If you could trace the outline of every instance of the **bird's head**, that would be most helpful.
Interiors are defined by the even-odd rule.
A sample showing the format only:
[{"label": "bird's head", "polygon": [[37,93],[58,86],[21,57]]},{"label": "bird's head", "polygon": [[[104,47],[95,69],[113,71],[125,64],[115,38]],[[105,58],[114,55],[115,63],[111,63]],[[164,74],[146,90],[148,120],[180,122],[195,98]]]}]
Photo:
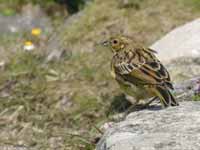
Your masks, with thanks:
[{"label": "bird's head", "polygon": [[130,42],[131,44],[131,39],[127,37],[123,36],[113,36],[111,37],[107,40],[102,43],[104,45],[102,46],[109,47],[109,49],[111,49],[113,53],[116,53],[124,50],[129,44]]}]

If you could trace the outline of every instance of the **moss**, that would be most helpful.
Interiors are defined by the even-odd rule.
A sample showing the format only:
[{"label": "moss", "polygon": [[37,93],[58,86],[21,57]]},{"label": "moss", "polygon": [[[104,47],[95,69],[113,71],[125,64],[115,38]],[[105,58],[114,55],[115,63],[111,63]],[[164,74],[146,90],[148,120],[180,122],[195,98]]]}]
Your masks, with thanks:
[{"label": "moss", "polygon": [[192,100],[195,101],[200,101],[200,95],[196,95],[192,97]]},{"label": "moss", "polygon": [[193,8],[192,9],[198,12],[200,7],[200,1],[198,0],[191,0],[189,1],[185,0],[181,0],[179,1],[185,5],[185,6],[189,6]]}]

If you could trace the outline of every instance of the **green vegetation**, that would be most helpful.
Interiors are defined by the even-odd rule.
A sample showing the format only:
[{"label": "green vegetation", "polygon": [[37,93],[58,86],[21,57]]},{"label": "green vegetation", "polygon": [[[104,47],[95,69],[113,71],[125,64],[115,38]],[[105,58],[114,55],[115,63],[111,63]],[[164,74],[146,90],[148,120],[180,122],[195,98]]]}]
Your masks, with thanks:
[{"label": "green vegetation", "polygon": [[31,3],[35,5],[37,4],[42,6],[40,7],[43,7],[47,9],[51,7],[51,6],[56,4],[55,0],[47,0],[43,1],[39,0],[0,0],[0,7],[1,9],[0,14],[8,16],[14,15],[18,12],[20,12],[22,6],[26,4]]},{"label": "green vegetation", "polygon": [[[39,5],[43,8],[44,8],[46,12],[47,12],[51,15],[52,15],[56,12],[54,11],[58,11],[62,12],[63,8],[67,8],[67,12],[71,13],[70,14],[78,12],[79,10],[83,8],[86,2],[86,0],[51,0],[0,0],[0,5],[1,11],[0,9],[0,14],[7,16],[11,16],[16,14],[16,13],[21,11],[21,8],[25,5],[30,3],[34,5]],[[52,12],[53,10],[54,12],[54,13]],[[90,0],[87,0],[88,1]]]},{"label": "green vegetation", "polygon": [[195,95],[195,97],[194,95],[192,99],[195,101],[200,101],[200,95]]},{"label": "green vegetation", "polygon": [[[185,6],[189,6],[188,5],[194,9],[194,10],[198,11],[200,7],[200,1],[198,0],[189,0],[191,1],[184,0],[183,2],[185,3],[183,3]],[[183,0],[180,0],[180,4],[182,1]]]},{"label": "green vegetation", "polygon": [[69,12],[72,13],[78,12],[82,7],[83,9],[84,3],[85,5],[86,0],[72,0],[64,1],[65,0],[55,0],[58,2],[62,3],[62,2],[63,1],[64,4],[65,2],[65,5],[67,5]]},{"label": "green vegetation", "polygon": [[[138,41],[146,45],[149,45],[177,26],[200,16],[199,15],[197,1],[193,0],[191,3],[186,5],[186,0],[175,0],[171,1],[157,0],[144,0],[138,1],[130,0],[128,4],[123,4],[123,1],[117,0],[95,0],[83,9],[81,17],[66,27],[61,26],[60,30],[57,34],[63,39],[63,44],[67,51],[71,51],[72,55],[62,58],[58,61],[46,62],[46,57],[43,52],[47,47],[42,47],[30,52],[24,52],[21,47],[27,35],[6,35],[0,37],[0,42],[6,52],[0,56],[8,61],[5,68],[0,68],[0,135],[0,143],[4,145],[19,145],[41,149],[45,149],[90,150],[94,149],[94,139],[100,135],[97,129],[105,122],[109,120],[114,113],[122,111],[121,100],[124,99],[120,89],[110,75],[110,64],[111,53],[105,49],[100,48],[97,43],[111,34],[124,33],[134,37]],[[45,6],[47,4],[43,1],[33,1]],[[11,2],[0,0],[0,4],[5,4]],[[19,6],[18,2],[23,3],[28,1],[19,1],[12,4]],[[54,3],[54,0],[49,0],[49,3]],[[128,107],[127,102],[124,107]]]}]

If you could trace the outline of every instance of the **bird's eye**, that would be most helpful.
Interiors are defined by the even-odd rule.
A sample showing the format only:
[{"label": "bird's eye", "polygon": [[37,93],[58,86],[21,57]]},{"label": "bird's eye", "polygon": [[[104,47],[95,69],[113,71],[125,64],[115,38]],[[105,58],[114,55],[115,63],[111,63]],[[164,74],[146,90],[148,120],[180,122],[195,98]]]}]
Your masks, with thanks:
[{"label": "bird's eye", "polygon": [[118,40],[113,40],[113,44],[118,44]]}]

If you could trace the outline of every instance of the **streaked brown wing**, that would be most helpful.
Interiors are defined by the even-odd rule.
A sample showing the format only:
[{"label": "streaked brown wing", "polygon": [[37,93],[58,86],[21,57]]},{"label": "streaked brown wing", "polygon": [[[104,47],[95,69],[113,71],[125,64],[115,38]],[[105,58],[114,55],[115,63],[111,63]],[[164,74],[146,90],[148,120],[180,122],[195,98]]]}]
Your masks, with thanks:
[{"label": "streaked brown wing", "polygon": [[153,80],[157,82],[156,83],[164,85],[162,84],[164,84],[171,89],[173,89],[173,85],[171,83],[170,76],[168,72],[164,66],[160,63],[161,62],[157,60],[152,62],[147,62],[141,66],[137,68],[144,74],[147,75],[152,79],[155,79]]},{"label": "streaked brown wing", "polygon": [[173,89],[173,87],[170,81],[170,77],[168,72],[166,69],[160,62],[152,53],[153,52],[144,50],[142,56],[140,53],[136,53],[135,57],[125,61],[123,61],[115,65],[115,67],[116,73],[120,74],[125,80],[133,83],[136,84],[139,82],[138,84],[144,84],[161,85],[165,85],[170,88]]}]

